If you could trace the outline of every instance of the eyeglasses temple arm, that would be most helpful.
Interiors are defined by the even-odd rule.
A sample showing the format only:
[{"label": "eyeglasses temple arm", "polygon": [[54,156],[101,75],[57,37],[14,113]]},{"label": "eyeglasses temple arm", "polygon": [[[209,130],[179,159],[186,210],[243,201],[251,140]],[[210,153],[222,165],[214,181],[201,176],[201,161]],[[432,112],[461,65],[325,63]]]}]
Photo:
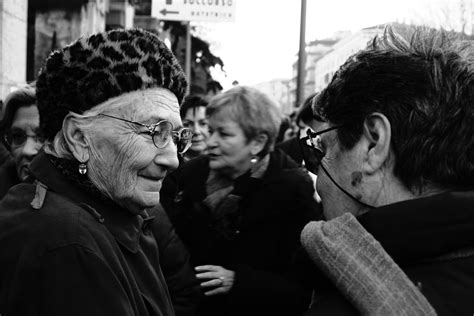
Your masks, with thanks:
[{"label": "eyeglasses temple arm", "polygon": [[144,124],[139,122],[136,122],[132,121],[117,117],[101,113],[98,115],[104,116],[115,119],[130,123],[141,126],[146,127],[149,129],[150,129],[151,125]]}]

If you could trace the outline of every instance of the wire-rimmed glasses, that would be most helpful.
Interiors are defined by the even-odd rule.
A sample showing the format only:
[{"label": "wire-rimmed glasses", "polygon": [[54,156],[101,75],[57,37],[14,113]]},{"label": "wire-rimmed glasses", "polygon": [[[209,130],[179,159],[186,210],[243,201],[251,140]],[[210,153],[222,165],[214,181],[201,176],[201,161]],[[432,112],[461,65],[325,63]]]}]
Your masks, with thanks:
[{"label": "wire-rimmed glasses", "polygon": [[173,129],[173,125],[170,121],[166,120],[162,120],[154,124],[146,124],[138,122],[132,121],[117,117],[106,114],[100,113],[99,115],[119,120],[141,126],[147,128],[147,132],[152,138],[154,144],[157,148],[161,149],[167,146],[171,139],[176,144],[178,153],[181,154],[185,153],[190,147],[192,143],[192,139],[193,133],[190,128],[181,128],[175,132]]}]

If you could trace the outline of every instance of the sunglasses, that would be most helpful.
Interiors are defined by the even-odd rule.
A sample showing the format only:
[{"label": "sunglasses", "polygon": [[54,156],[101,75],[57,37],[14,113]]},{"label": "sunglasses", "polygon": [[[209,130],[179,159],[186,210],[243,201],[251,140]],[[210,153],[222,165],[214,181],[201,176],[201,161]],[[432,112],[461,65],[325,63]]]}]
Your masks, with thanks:
[{"label": "sunglasses", "polygon": [[29,134],[22,130],[17,129],[13,129],[15,130],[7,131],[4,137],[5,142],[12,148],[20,147],[23,146],[26,142],[28,138],[32,138],[37,144],[41,145],[45,142],[45,138],[39,132],[37,133]]},{"label": "sunglasses", "polygon": [[190,147],[192,143],[192,139],[193,133],[190,128],[180,128],[179,130],[175,131],[172,123],[167,120],[163,120],[158,122],[154,124],[147,124],[136,122],[113,116],[101,113],[99,115],[134,124],[148,128],[146,133],[150,135],[152,139],[154,144],[157,148],[161,149],[167,146],[171,140],[176,144],[178,153],[181,154],[185,153]]},{"label": "sunglasses", "polygon": [[303,159],[305,163],[305,168],[313,174],[317,174],[321,163],[322,158],[325,156],[325,152],[321,139],[320,135],[339,128],[343,126],[335,126],[321,131],[315,132],[310,129],[306,130],[306,136],[299,139],[299,144],[303,155]]}]

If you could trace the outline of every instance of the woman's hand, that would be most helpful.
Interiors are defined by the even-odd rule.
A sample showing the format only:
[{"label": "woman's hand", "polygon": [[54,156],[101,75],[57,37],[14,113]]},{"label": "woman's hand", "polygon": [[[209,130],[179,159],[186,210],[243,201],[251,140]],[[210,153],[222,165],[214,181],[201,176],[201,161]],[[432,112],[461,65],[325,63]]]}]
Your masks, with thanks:
[{"label": "woman's hand", "polygon": [[235,276],[235,272],[231,270],[228,270],[220,266],[210,265],[196,266],[195,269],[197,272],[196,277],[200,280],[208,280],[201,283],[201,287],[208,289],[209,288],[211,289],[203,293],[207,296],[219,295],[226,294],[230,291],[233,285]]}]

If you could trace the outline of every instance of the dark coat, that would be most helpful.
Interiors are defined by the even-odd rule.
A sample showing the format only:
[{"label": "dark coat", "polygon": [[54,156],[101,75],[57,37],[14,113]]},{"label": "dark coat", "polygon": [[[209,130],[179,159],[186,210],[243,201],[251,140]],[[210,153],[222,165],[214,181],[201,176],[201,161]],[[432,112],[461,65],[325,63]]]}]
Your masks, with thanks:
[{"label": "dark coat", "polygon": [[19,183],[20,183],[20,180],[17,173],[15,161],[11,158],[5,162],[5,163],[0,166],[0,200],[4,197],[10,188]]},{"label": "dark coat", "polygon": [[201,293],[199,283],[195,276],[194,271],[190,264],[190,258],[189,253],[178,236],[166,213],[162,207],[158,206],[152,210],[155,217],[154,221],[155,223],[153,232],[157,242],[160,255],[160,263],[172,301],[176,316],[195,316],[196,308],[201,298]]},{"label": "dark coat", "polygon": [[301,147],[299,143],[299,138],[297,137],[293,137],[286,141],[280,143],[275,146],[275,150],[280,150],[289,156],[300,166],[303,162],[303,157],[304,159],[303,153]]},{"label": "dark coat", "polygon": [[[474,309],[474,190],[464,192],[449,192],[429,197],[401,202],[378,208],[358,217],[359,222],[374,236],[413,282],[421,291],[435,309],[438,315],[473,315]],[[333,286],[329,286],[323,279],[318,279],[314,284],[316,291],[322,295],[318,301],[307,314],[312,316],[329,315],[358,315],[357,311],[350,304]]]},{"label": "dark coat", "polygon": [[[192,287],[196,285],[192,269],[188,264],[188,256],[185,250],[176,250],[180,245],[170,225],[156,220],[155,216],[162,220],[167,218],[156,209],[140,215],[133,215],[110,201],[94,197],[66,180],[49,161],[46,155],[40,153],[31,164],[32,173],[47,189],[38,184],[20,184],[11,189],[0,203],[0,248],[2,252],[0,259],[0,314],[8,315],[174,315],[172,303],[160,265],[163,256],[168,256],[172,261],[163,265],[168,274],[167,281],[173,282],[174,291],[185,297],[191,295]],[[189,305],[183,307],[183,315],[189,315]],[[192,280],[185,285],[178,284],[188,279]]]},{"label": "dark coat", "polygon": [[0,141],[0,166],[4,164],[4,163],[10,159],[11,159],[11,155],[10,152],[5,146],[1,140]]},{"label": "dark coat", "polygon": [[216,228],[214,218],[209,210],[202,202],[206,195],[206,182],[209,172],[208,157],[200,157],[186,163],[165,180],[162,191],[162,201],[179,235],[191,253],[191,261],[194,266],[206,264],[219,265],[236,272],[235,283],[228,295],[208,297],[200,306],[199,315],[298,315],[308,307],[310,291],[294,279],[295,269],[292,263],[293,255],[300,246],[299,235],[305,224],[310,220],[318,217],[318,206],[313,197],[314,187],[311,178],[287,156],[280,153],[272,153],[267,171],[262,179],[251,181],[243,175],[235,181],[234,190],[243,197],[239,204],[238,212],[240,220],[231,236],[223,236]]}]

